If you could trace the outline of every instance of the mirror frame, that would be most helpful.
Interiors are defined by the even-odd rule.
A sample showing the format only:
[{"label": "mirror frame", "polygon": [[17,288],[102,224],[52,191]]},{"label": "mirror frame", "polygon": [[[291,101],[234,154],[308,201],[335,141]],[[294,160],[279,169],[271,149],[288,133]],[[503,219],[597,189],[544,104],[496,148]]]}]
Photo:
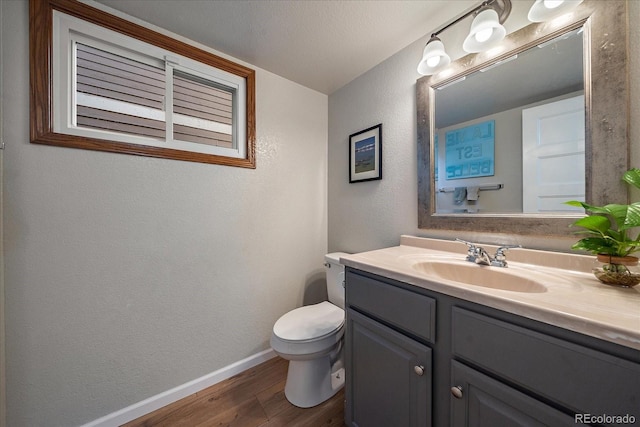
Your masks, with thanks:
[{"label": "mirror frame", "polygon": [[537,235],[568,236],[574,232],[568,226],[582,215],[570,214],[516,214],[510,213],[436,214],[436,193],[433,178],[434,164],[432,146],[435,118],[435,89],[488,66],[584,25],[585,133],[585,185],[587,204],[629,203],[628,191],[621,179],[621,174],[629,168],[629,145],[628,141],[629,105],[627,52],[628,25],[626,0],[586,0],[565,19],[560,18],[547,22],[530,24],[508,35],[501,44],[499,53],[494,50],[465,56],[451,63],[447,69],[437,74],[420,78],[416,85],[418,164],[418,228],[446,230]]}]

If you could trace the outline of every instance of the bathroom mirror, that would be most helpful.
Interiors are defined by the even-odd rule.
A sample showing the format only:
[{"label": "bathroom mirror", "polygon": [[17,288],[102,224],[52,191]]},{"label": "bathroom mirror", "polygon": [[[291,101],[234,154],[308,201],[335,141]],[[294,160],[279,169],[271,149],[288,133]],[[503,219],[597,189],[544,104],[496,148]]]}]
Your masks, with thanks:
[{"label": "bathroom mirror", "polygon": [[[592,204],[621,203],[628,201],[627,189],[619,178],[628,165],[628,96],[626,59],[627,29],[626,1],[620,0],[602,2],[586,0],[571,14],[546,23],[532,24],[507,36],[499,47],[490,51],[463,57],[438,74],[421,78],[417,81],[419,228],[462,230],[502,233],[552,235],[568,235],[574,231],[567,226],[584,212],[565,210],[563,201],[582,198]],[[554,166],[537,178],[530,176],[531,170],[539,170],[539,163],[526,147],[523,155],[522,135],[529,139],[536,128],[525,124],[522,118],[541,110],[548,116],[547,107],[539,108],[541,104],[560,104],[572,99],[573,113],[568,122],[582,133],[584,152],[563,166]],[[585,179],[564,195],[548,197],[542,202],[525,202],[532,183],[549,179],[553,171],[570,172],[568,180]],[[547,61],[539,55],[553,56],[556,64],[544,76],[527,65],[522,71],[519,63]],[[530,97],[523,90],[534,83],[534,77],[542,76],[543,92]],[[505,86],[511,97],[522,101],[506,100],[500,105],[500,88]],[[459,159],[479,157],[488,157],[470,166]],[[469,144],[470,135],[482,138]],[[582,195],[575,192],[582,186]],[[564,183],[552,187],[565,187]],[[503,84],[508,81],[520,83]]]},{"label": "bathroom mirror", "polygon": [[[436,197],[436,213],[557,213],[576,212],[576,208],[562,203],[567,200],[584,200],[585,182],[584,132],[585,128],[583,53],[583,32],[581,27],[480,70],[435,90],[434,151],[434,173]],[[544,137],[545,145],[536,144]]]}]

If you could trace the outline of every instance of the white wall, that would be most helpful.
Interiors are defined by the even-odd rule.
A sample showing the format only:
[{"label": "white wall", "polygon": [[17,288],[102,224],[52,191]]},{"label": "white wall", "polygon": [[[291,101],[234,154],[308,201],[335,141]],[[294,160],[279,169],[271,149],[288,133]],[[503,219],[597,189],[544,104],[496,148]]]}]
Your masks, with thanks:
[{"label": "white wall", "polygon": [[78,426],[204,375],[268,348],[272,324],[285,312],[323,294],[323,257],[327,248],[327,96],[257,69],[257,170],[29,144],[29,118],[28,1],[3,2],[2,24],[4,81],[3,96],[5,150],[4,155],[4,204],[7,373],[7,426]]},{"label": "white wall", "polygon": [[[417,229],[417,170],[415,81],[421,76],[415,71],[428,36],[409,46],[329,96],[329,250],[339,249],[351,252],[365,251],[399,244],[399,235],[404,234],[452,239],[456,237],[481,242],[517,243],[530,248],[569,251],[575,237],[557,238],[516,235],[494,235],[481,232],[463,232]],[[352,184],[348,183],[347,147],[348,135],[378,123],[383,123],[383,180]],[[640,74],[639,59],[640,33],[639,29],[640,2],[629,1],[630,32],[631,112],[631,165],[640,168]],[[465,53],[459,47],[468,28],[464,23],[446,30],[441,37],[454,61]],[[507,30],[511,32],[526,25],[526,14],[532,1],[515,1],[512,14],[506,22]],[[611,171],[618,174],[623,171]]]}]

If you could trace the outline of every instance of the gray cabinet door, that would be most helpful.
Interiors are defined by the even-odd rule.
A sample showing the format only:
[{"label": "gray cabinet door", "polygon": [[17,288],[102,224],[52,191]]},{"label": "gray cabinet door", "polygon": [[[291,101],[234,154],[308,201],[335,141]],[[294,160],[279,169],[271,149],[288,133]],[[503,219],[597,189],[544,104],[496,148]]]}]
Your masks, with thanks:
[{"label": "gray cabinet door", "polygon": [[360,427],[420,427],[431,426],[431,392],[432,372],[431,349],[349,308],[347,316],[346,364],[347,382],[347,409],[346,420],[349,425]]},{"label": "gray cabinet door", "polygon": [[451,400],[451,427],[540,427],[547,426],[552,427],[573,426],[577,425],[573,417],[559,411],[508,386],[466,366],[456,361],[452,361],[452,387],[457,387],[456,398],[452,393]]}]

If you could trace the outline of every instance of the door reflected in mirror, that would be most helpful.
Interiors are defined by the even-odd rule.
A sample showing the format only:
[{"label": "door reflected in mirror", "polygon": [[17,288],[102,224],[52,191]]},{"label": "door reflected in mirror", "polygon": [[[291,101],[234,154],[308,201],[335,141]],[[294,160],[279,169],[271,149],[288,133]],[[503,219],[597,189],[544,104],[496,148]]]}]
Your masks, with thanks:
[{"label": "door reflected in mirror", "polygon": [[585,200],[585,103],[583,30],[579,28],[493,64],[435,89],[435,122],[433,138],[434,168],[434,188],[436,192],[436,213],[501,213],[564,214],[581,212],[563,203],[568,200]]}]

